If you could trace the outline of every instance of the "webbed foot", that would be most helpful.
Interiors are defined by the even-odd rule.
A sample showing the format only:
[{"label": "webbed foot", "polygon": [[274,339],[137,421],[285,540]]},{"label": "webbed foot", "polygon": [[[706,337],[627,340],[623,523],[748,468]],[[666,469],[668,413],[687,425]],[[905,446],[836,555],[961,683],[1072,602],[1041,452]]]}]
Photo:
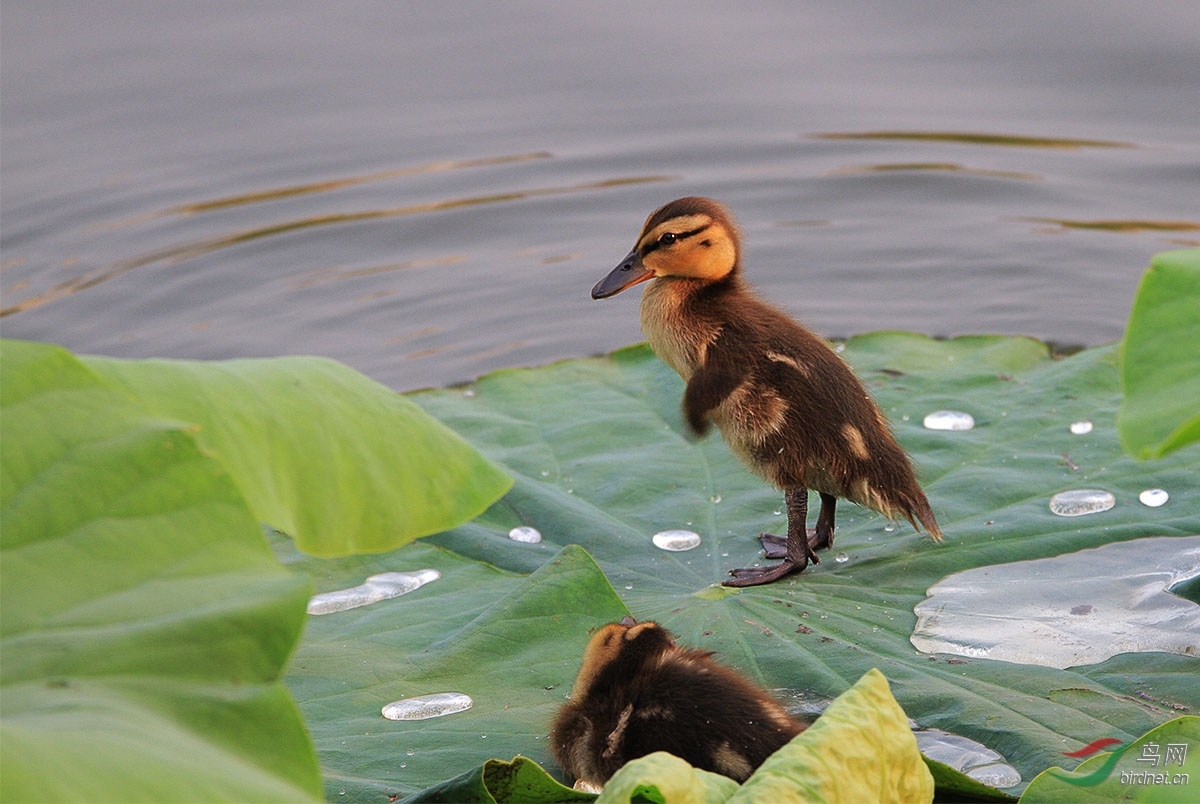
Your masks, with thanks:
[{"label": "webbed foot", "polygon": [[731,587],[746,587],[771,583],[789,574],[802,571],[807,566],[807,561],[799,562],[786,558],[780,563],[765,567],[741,568],[730,570],[730,574],[733,578],[722,581],[723,585]]},{"label": "webbed foot", "polygon": [[[768,533],[760,533],[758,537],[764,551],[764,557],[771,560],[784,559],[787,554],[787,538]],[[807,532],[807,538],[811,549],[809,554],[811,563],[820,564],[820,559],[811,550],[819,549],[826,545],[818,544],[817,529],[809,528]]]}]

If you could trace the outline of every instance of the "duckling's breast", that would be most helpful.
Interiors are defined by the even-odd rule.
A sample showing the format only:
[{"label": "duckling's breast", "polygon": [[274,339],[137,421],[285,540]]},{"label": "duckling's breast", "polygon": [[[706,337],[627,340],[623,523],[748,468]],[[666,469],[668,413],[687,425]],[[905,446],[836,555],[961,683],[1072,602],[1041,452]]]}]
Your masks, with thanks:
[{"label": "duckling's breast", "polygon": [[697,367],[704,362],[708,348],[720,334],[722,327],[720,322],[698,312],[690,302],[694,296],[696,281],[673,277],[660,277],[648,283],[641,302],[641,326],[651,347],[660,358],[674,369],[685,381],[689,379]]}]

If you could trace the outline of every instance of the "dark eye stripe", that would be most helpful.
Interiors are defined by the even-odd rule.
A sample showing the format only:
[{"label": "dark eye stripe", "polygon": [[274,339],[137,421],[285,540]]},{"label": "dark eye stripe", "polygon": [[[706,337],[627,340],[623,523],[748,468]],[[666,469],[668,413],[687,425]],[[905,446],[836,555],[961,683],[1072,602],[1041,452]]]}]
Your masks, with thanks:
[{"label": "dark eye stripe", "polygon": [[[695,229],[685,232],[668,232],[663,234],[656,240],[649,242],[643,249],[642,254],[644,255],[662,247],[668,246],[687,238],[694,236],[702,232],[711,227],[711,222]],[[663,242],[663,237],[669,234],[673,236],[673,240],[669,242]]]}]

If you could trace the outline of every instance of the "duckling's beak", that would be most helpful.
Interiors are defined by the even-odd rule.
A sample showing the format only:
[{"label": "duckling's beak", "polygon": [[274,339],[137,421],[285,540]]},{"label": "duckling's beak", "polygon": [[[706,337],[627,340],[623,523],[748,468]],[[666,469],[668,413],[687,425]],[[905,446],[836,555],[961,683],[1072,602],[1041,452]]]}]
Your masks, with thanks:
[{"label": "duckling's beak", "polygon": [[592,299],[602,299],[615,295],[633,285],[650,279],[654,276],[644,265],[637,248],[634,248],[607,276],[594,286],[591,293]]}]

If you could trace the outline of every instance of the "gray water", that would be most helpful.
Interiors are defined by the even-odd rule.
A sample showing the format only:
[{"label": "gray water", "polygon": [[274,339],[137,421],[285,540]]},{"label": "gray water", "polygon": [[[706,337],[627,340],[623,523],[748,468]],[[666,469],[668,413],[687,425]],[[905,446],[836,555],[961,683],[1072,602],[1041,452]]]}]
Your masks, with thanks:
[{"label": "gray water", "polygon": [[747,275],[763,292],[827,337],[893,327],[939,335],[998,331],[1088,346],[1120,337],[1137,281],[1154,252],[1200,243],[1200,4],[1126,2],[885,3],[520,3],[66,2],[5,0],[0,17],[0,162],[3,336],[58,342],[76,351],[132,357],[218,358],[313,353],[341,359],[397,390],[446,384],[505,367],[598,353],[639,340],[635,292],[594,303],[588,291],[627,251],[650,210],[677,195],[709,194],[731,205],[745,228]]}]

